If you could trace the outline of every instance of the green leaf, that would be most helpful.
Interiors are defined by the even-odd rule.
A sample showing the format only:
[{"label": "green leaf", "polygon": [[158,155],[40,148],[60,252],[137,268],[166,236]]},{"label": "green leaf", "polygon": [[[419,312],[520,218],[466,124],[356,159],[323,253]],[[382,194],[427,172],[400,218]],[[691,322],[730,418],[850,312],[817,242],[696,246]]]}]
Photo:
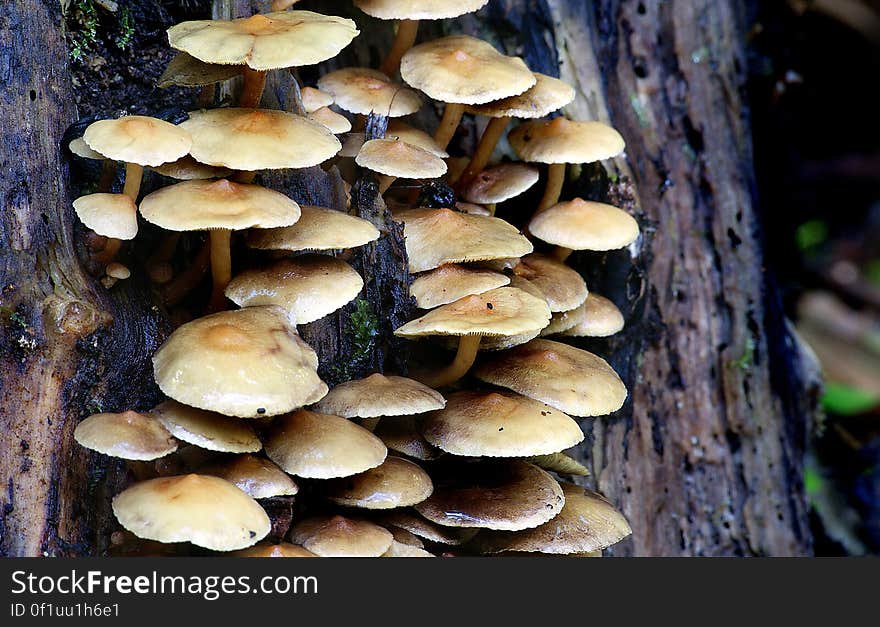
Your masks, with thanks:
[{"label": "green leaf", "polygon": [[841,415],[848,416],[861,414],[874,408],[880,404],[880,396],[863,390],[839,383],[826,382],[825,393],[822,399],[823,405],[827,411]]}]

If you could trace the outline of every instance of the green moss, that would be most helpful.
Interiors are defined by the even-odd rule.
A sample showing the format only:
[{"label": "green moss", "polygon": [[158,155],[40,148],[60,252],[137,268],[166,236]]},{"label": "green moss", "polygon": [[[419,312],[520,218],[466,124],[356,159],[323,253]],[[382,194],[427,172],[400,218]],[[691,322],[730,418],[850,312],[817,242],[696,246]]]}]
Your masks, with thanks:
[{"label": "green moss", "polygon": [[97,31],[99,22],[97,10],[92,0],[73,0],[70,7],[69,21],[77,26],[72,32],[70,39],[70,56],[73,61],[80,61],[92,49],[98,39]]},{"label": "green moss", "polygon": [[119,22],[119,33],[114,42],[117,47],[124,50],[132,43],[134,35],[134,21],[128,7],[125,7],[121,10]]},{"label": "green moss", "polygon": [[733,368],[738,368],[744,372],[748,372],[754,363],[755,343],[753,339],[750,336],[746,341],[742,355],[739,359],[730,362],[730,366]]},{"label": "green moss", "polygon": [[352,353],[344,363],[333,366],[331,370],[334,377],[340,381],[350,380],[359,367],[369,360],[375,345],[375,339],[379,334],[378,319],[367,299],[357,299],[353,304],[354,308],[350,316],[350,324],[345,331],[345,336],[352,346]]}]

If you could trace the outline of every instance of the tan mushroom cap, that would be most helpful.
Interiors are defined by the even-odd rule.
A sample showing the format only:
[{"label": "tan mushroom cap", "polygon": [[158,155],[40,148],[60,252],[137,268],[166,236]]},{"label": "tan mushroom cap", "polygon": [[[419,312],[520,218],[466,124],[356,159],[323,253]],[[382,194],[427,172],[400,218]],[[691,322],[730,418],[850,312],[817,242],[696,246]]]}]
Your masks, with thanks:
[{"label": "tan mushroom cap", "polygon": [[517,457],[555,453],[571,447],[583,440],[584,435],[579,426],[571,417],[544,404],[519,395],[508,393],[463,391],[451,394],[446,408],[429,414],[422,423],[422,434],[428,442],[453,455],[476,457]]},{"label": "tan mushroom cap", "polygon": [[261,450],[262,445],[252,426],[242,421],[219,414],[184,405],[174,401],[165,401],[151,410],[151,414],[155,416],[172,435],[181,440],[208,450],[231,453],[255,452]]},{"label": "tan mushroom cap", "polygon": [[473,114],[496,118],[504,117],[521,118],[541,118],[565,106],[574,100],[576,93],[573,87],[559,79],[535,72],[536,83],[526,91],[518,95],[480,105],[468,107],[468,112]]},{"label": "tan mushroom cap", "polygon": [[398,212],[393,218],[404,223],[405,243],[409,259],[410,272],[422,272],[450,263],[456,263],[522,256],[533,251],[533,245],[520,231],[510,224],[498,218],[467,214],[448,209],[415,209]]},{"label": "tan mushroom cap", "polygon": [[399,178],[420,179],[428,179],[437,178],[446,173],[446,163],[440,158],[423,149],[399,140],[387,139],[373,139],[364,143],[355,158],[356,164],[382,174]]},{"label": "tan mushroom cap", "polygon": [[368,430],[342,417],[300,410],[276,420],[271,427],[265,446],[266,454],[287,473],[304,478],[326,479],[352,476],[380,465],[386,459],[387,449],[381,440]]},{"label": "tan mushroom cap", "polygon": [[78,424],[74,432],[74,438],[82,447],[113,457],[130,460],[148,461],[160,458],[175,451],[178,445],[176,441],[166,429],[156,419],[149,415],[132,411],[127,411],[120,413],[101,413],[91,415]]},{"label": "tan mushroom cap", "polygon": [[573,325],[562,331],[564,336],[589,337],[606,337],[617,333],[623,329],[625,323],[622,313],[612,301],[598,294],[591,293],[573,317],[576,321]]},{"label": "tan mushroom cap", "polygon": [[302,87],[300,94],[304,109],[306,113],[312,113],[317,110],[332,105],[334,101],[331,95],[317,88],[311,87]]},{"label": "tan mushroom cap", "polygon": [[71,152],[76,155],[83,158],[95,160],[107,160],[107,157],[100,153],[90,148],[86,143],[82,137],[78,137],[69,142],[68,147]]},{"label": "tan mushroom cap", "polygon": [[536,339],[505,352],[487,357],[478,364],[473,373],[480,380],[510,389],[520,394],[540,401],[574,416],[599,416],[609,414],[621,408],[627,396],[626,388],[616,373],[605,360],[589,352],[562,343],[544,339]]},{"label": "tan mushroom cap", "polygon": [[397,139],[411,145],[421,148],[438,157],[445,159],[449,156],[448,152],[439,145],[429,133],[411,126],[397,119],[391,119],[388,124],[385,137],[389,139]]},{"label": "tan mushroom cap", "polygon": [[334,57],[360,33],[352,20],[305,11],[296,10],[254,15],[250,17],[231,20],[199,20],[180,23],[167,30],[170,46],[208,63],[223,64],[245,64],[254,70],[266,70],[313,65]]},{"label": "tan mushroom cap", "polygon": [[562,489],[555,479],[545,471],[534,465],[520,460],[500,461],[459,464],[435,476],[435,490],[431,497],[415,506],[416,511],[429,520],[445,526],[485,528],[499,530],[514,531],[536,527],[552,519],[562,508],[565,500]]},{"label": "tan mushroom cap", "polygon": [[275,464],[267,459],[248,454],[243,454],[210,462],[198,469],[200,473],[219,477],[231,482],[253,498],[259,499],[298,494],[299,488],[295,482]]},{"label": "tan mushroom cap", "polygon": [[107,276],[120,280],[124,280],[130,278],[131,272],[127,266],[117,262],[110,262],[105,268],[105,272]]},{"label": "tan mushroom cap", "polygon": [[260,543],[250,548],[235,552],[232,556],[243,558],[293,558],[306,557],[311,558],[318,557],[317,555],[300,546],[285,542],[276,544],[268,543]]},{"label": "tan mushroom cap", "polygon": [[506,163],[485,169],[477,175],[471,183],[463,190],[462,195],[469,202],[481,204],[497,204],[520,195],[537,183],[539,179],[539,173],[536,167],[521,163]]},{"label": "tan mushroom cap", "polygon": [[456,201],[455,208],[456,210],[466,214],[486,216],[493,216],[492,212],[485,207],[481,205],[476,204],[463,201]]},{"label": "tan mushroom cap", "polygon": [[313,206],[302,205],[300,218],[293,226],[271,229],[250,230],[247,237],[248,246],[258,249],[299,251],[310,250],[332,250],[358,247],[379,239],[380,233],[377,228],[367,220],[331,209]]},{"label": "tan mushroom cap", "polygon": [[318,82],[319,88],[332,95],[335,103],[342,109],[351,113],[366,115],[375,112],[390,118],[405,116],[418,111],[422,104],[422,99],[416,91],[393,81],[386,75],[380,71],[364,67],[349,67],[330,72],[322,76]]},{"label": "tan mushroom cap", "polygon": [[171,86],[194,87],[199,87],[213,84],[233,78],[243,73],[244,65],[228,65],[204,62],[184,52],[180,52],[173,58],[157,81],[157,87],[166,88]]},{"label": "tan mushroom cap", "polygon": [[378,372],[365,378],[342,383],[333,388],[324,398],[315,405],[316,410],[349,418],[365,418],[387,416],[397,416],[423,413],[445,407],[445,400],[440,393],[415,380],[399,376],[386,376]]},{"label": "tan mushroom cap", "polygon": [[207,165],[196,161],[191,155],[187,155],[175,161],[151,168],[154,171],[164,176],[178,180],[201,180],[217,178],[222,178],[227,176],[232,172],[227,168]]},{"label": "tan mushroom cap", "polygon": [[451,527],[440,525],[429,520],[412,510],[408,509],[399,509],[381,513],[376,519],[382,524],[405,530],[418,537],[432,542],[449,545],[460,545],[465,543],[475,536],[478,531],[477,529]]},{"label": "tan mushroom cap", "polygon": [[305,548],[322,557],[378,557],[390,548],[393,538],[389,531],[371,522],[336,515],[312,517],[298,522],[291,531],[291,539]]},{"label": "tan mushroom cap", "polygon": [[532,331],[536,333],[549,323],[550,315],[546,302],[516,288],[502,287],[476,295],[471,295],[435,309],[395,330],[395,335],[411,338],[428,335],[455,335],[512,336]]},{"label": "tan mushroom cap", "polygon": [[416,45],[402,56],[400,70],[402,79],[411,86],[422,91],[434,100],[448,103],[481,104],[523,93],[535,84],[536,78],[520,58],[504,56],[488,43],[466,35],[453,35]]},{"label": "tan mushroom cap", "polygon": [[90,148],[111,159],[147,166],[156,166],[179,159],[188,153],[192,145],[192,139],[189,132],[184,128],[156,118],[132,115],[110,120],[100,120],[92,123],[86,128],[83,139]]},{"label": "tan mushroom cap", "polygon": [[375,433],[389,449],[416,459],[427,461],[435,459],[441,456],[443,452],[425,440],[419,429],[416,416],[397,417],[393,420],[383,420],[376,426]]},{"label": "tan mushroom cap", "polygon": [[340,505],[368,509],[390,509],[415,505],[425,500],[433,491],[433,484],[427,473],[415,463],[395,456],[388,456],[382,464],[374,468],[353,476],[329,481],[326,485],[324,494],[331,501]]},{"label": "tan mushroom cap", "polygon": [[189,475],[157,478],[135,484],[115,497],[112,504],[114,514],[122,526],[139,537],[166,543],[187,542],[216,551],[231,551],[245,548],[256,543],[269,533],[271,526],[269,517],[256,501],[228,481],[212,476],[189,474]]},{"label": "tan mushroom cap", "polygon": [[492,553],[512,551],[555,554],[589,553],[603,549],[620,541],[632,533],[630,526],[624,517],[615,507],[599,494],[569,483],[561,483],[565,497],[565,504],[560,513],[550,521],[536,528],[513,533],[505,532],[481,532],[474,541],[483,553]]},{"label": "tan mushroom cap", "polygon": [[594,295],[590,293],[585,302],[578,307],[572,310],[553,313],[550,324],[541,331],[540,336],[542,337],[560,334],[576,325],[583,318],[586,302]]},{"label": "tan mushroom cap", "polygon": [[477,11],[487,4],[489,0],[355,0],[354,4],[365,13],[373,17],[385,20],[396,20],[400,19],[415,20],[432,20],[452,18]]},{"label": "tan mushroom cap", "polygon": [[571,121],[561,116],[549,121],[537,120],[523,123],[512,130],[508,135],[508,140],[519,157],[525,161],[554,164],[571,163],[587,163],[612,158],[622,153],[625,148],[625,142],[619,133],[611,127],[601,122],[585,122]]},{"label": "tan mushroom cap", "polygon": [[178,231],[205,230],[215,228],[239,230],[254,227],[268,228],[293,225],[300,217],[300,206],[285,195],[257,185],[235,183],[224,178],[216,181],[204,180],[185,181],[161,188],[149,194],[140,203],[140,213],[146,220],[167,230]]},{"label": "tan mushroom cap", "polygon": [[525,457],[525,460],[538,466],[546,470],[550,470],[559,474],[566,474],[580,476],[589,476],[590,472],[588,468],[572,457],[562,452]]},{"label": "tan mushroom cap", "polygon": [[[483,338],[480,345],[480,350],[491,351],[500,351],[524,344],[540,335],[540,331],[529,331],[531,332],[504,337],[491,337]],[[454,348],[452,345],[450,349]]]},{"label": "tan mushroom cap", "polygon": [[454,264],[446,264],[419,276],[413,282],[410,287],[410,293],[415,299],[418,307],[424,309],[430,309],[453,302],[465,296],[482,293],[496,288],[505,286],[510,283],[510,278],[503,274],[492,271],[465,267]]},{"label": "tan mushroom cap", "polygon": [[133,239],[137,234],[138,229],[137,218],[137,207],[130,197],[124,194],[104,193],[94,193],[77,198],[72,204],[77,216],[84,225],[99,235],[124,240]]},{"label": "tan mushroom cap", "polygon": [[319,123],[335,134],[347,133],[353,128],[348,118],[332,110],[328,107],[322,107],[308,114],[308,118]]},{"label": "tan mushroom cap", "polygon": [[206,164],[248,171],[268,169],[303,168],[317,165],[334,156],[341,149],[341,143],[326,127],[305,117],[283,111],[241,108],[225,108],[190,112],[190,118],[180,125],[190,132],[193,140],[190,152],[195,159]]},{"label": "tan mushroom cap", "polygon": [[551,312],[568,311],[581,305],[588,297],[588,289],[582,277],[570,267],[554,258],[537,253],[533,253],[522,258],[520,263],[512,270],[515,274],[527,280],[539,290],[547,302]]},{"label": "tan mushroom cap", "polygon": [[637,221],[624,211],[611,205],[577,199],[561,202],[532,218],[528,228],[534,236],[548,243],[574,250],[587,250],[602,251],[613,250],[625,247],[634,242],[639,236],[639,226]]},{"label": "tan mushroom cap", "polygon": [[436,556],[422,548],[410,545],[394,540],[393,539],[391,547],[380,557],[387,558],[431,558]]},{"label": "tan mushroom cap", "polygon": [[188,405],[230,416],[247,417],[271,416],[290,411],[320,398],[328,390],[317,374],[318,359],[315,353],[296,333],[282,310],[272,307],[250,307],[242,310],[220,312],[191,321],[175,330],[153,357],[155,378],[161,390],[171,398]]},{"label": "tan mushroom cap", "polygon": [[319,319],[339,309],[358,296],[364,285],[362,277],[343,260],[325,255],[303,255],[290,259],[282,259],[262,269],[247,270],[234,277],[225,290],[226,296],[239,306],[248,307],[267,305],[275,305],[287,311],[292,324],[306,324]]}]

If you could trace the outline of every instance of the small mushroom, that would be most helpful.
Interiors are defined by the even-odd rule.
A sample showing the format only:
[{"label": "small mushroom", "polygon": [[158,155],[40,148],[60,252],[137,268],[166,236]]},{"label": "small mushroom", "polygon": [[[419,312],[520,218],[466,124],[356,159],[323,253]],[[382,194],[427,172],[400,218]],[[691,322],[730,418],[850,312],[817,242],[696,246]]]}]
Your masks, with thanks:
[{"label": "small mushroom", "polygon": [[424,501],[433,491],[433,485],[427,473],[415,463],[396,456],[388,456],[381,465],[359,474],[344,478],[331,480],[323,486],[323,495],[332,502],[343,506],[367,509],[388,509],[411,506]]},{"label": "small mushroom", "polygon": [[134,239],[138,231],[137,216],[137,208],[133,200],[125,194],[103,193],[96,193],[82,196],[73,201],[73,207],[77,216],[84,225],[99,235],[108,238],[100,257],[102,261],[111,262],[120,248],[121,241]]},{"label": "small mushroom", "polygon": [[300,218],[293,226],[269,229],[251,229],[246,240],[249,247],[262,250],[315,251],[346,249],[362,246],[378,239],[380,234],[377,228],[367,220],[328,208],[302,205]]},{"label": "small mushroom", "polygon": [[256,452],[262,449],[262,445],[252,427],[245,422],[216,413],[184,405],[175,401],[165,401],[152,409],[151,414],[155,416],[171,434],[180,440],[208,450],[227,453],[237,453]]},{"label": "small mushroom", "polygon": [[248,454],[243,454],[228,458],[211,461],[199,468],[200,473],[219,477],[234,484],[254,499],[272,498],[278,496],[291,496],[297,494],[299,489],[295,482],[275,464],[267,459]]},{"label": "small mushroom", "polygon": [[489,214],[493,215],[495,205],[515,197],[523,193],[533,186],[539,179],[539,173],[535,167],[520,163],[505,163],[481,171],[475,174],[467,185],[459,184],[462,189],[462,196],[469,202],[487,205],[490,209]]},{"label": "small mushroom", "polygon": [[432,309],[455,301],[463,297],[474,294],[479,294],[500,287],[504,287],[510,283],[510,278],[503,274],[489,270],[465,267],[455,264],[445,264],[433,270],[419,275],[410,286],[410,293],[416,300],[416,305],[422,309]]},{"label": "small mushroom", "polygon": [[319,89],[312,87],[301,87],[300,94],[304,111],[308,114],[316,111],[322,108],[329,107],[334,101],[331,95]]},{"label": "small mushroom", "polygon": [[151,415],[132,411],[119,413],[101,413],[91,415],[78,424],[73,435],[77,443],[86,448],[112,457],[135,461],[151,461],[168,455],[177,450],[178,443],[157,419]]},{"label": "small mushroom", "polygon": [[435,543],[456,546],[467,542],[476,535],[478,529],[444,526],[430,521],[411,509],[397,509],[380,513],[375,519],[381,524],[390,528],[397,527],[405,530],[418,537]]},{"label": "small mushroom", "polygon": [[521,258],[520,263],[515,266],[512,271],[514,275],[523,279],[534,285],[548,304],[551,312],[558,312],[571,310],[583,304],[588,297],[588,289],[582,277],[575,271],[561,262],[551,257],[537,253],[532,253]]},{"label": "small mushroom", "polygon": [[319,411],[349,418],[368,418],[417,414],[439,409],[446,405],[442,394],[415,380],[398,376],[387,376],[376,373],[363,379],[344,382],[334,388],[314,406]]},{"label": "small mushroom", "polygon": [[436,459],[443,455],[443,451],[429,443],[422,435],[417,422],[419,416],[402,416],[391,420],[384,420],[377,425],[374,430],[375,435],[379,437],[389,450],[392,450],[412,458],[427,461]]},{"label": "small mushroom", "polygon": [[535,464],[541,468],[561,474],[565,474],[579,476],[590,476],[589,469],[573,458],[561,452],[548,454],[531,456],[524,458],[524,461]]},{"label": "small mushroom", "polygon": [[396,139],[406,143],[423,149],[434,155],[443,159],[447,159],[450,156],[446,150],[440,147],[430,134],[409,125],[397,119],[391,119],[388,124],[385,136],[388,139]]},{"label": "small mushroom", "polygon": [[322,557],[379,557],[389,549],[393,541],[393,536],[389,531],[369,521],[352,519],[337,515],[308,518],[297,523],[291,531],[291,540],[301,545],[308,550]]},{"label": "small mushroom", "polygon": [[333,135],[350,132],[352,128],[351,122],[344,116],[337,113],[328,107],[322,107],[308,114],[308,118],[313,121],[317,122],[328,129]]},{"label": "small mushroom", "polygon": [[323,75],[318,81],[319,88],[330,94],[338,107],[351,113],[365,115],[375,112],[389,118],[394,118],[409,115],[418,111],[423,101],[417,92],[401,84],[393,82],[388,76],[379,71],[361,67],[350,67],[333,71]]},{"label": "small mushroom", "polygon": [[575,309],[554,314],[550,324],[541,332],[541,336],[558,334],[574,337],[607,337],[622,331],[625,323],[623,315],[613,302],[602,296],[591,291],[584,303]]},{"label": "small mushroom", "polygon": [[359,151],[355,159],[356,164],[382,174],[379,181],[379,193],[384,194],[396,178],[421,179],[430,179],[437,178],[445,174],[447,167],[443,160],[426,150],[399,140],[387,139],[375,139],[365,142]]}]

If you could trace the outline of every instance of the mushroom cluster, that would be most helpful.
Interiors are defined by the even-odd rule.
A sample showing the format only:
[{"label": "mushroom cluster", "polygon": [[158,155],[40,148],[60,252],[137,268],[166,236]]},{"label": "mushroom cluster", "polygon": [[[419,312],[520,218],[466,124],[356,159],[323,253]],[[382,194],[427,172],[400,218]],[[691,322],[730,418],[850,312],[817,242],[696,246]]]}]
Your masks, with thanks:
[{"label": "mushroom cluster", "polygon": [[[608,415],[622,408],[628,390],[603,358],[559,340],[569,336],[609,336],[623,328],[623,316],[610,300],[590,292],[581,276],[564,262],[572,250],[604,251],[628,246],[640,235],[636,220],[617,207],[581,199],[560,200],[567,165],[609,159],[624,151],[623,138],[607,124],[545,118],[574,100],[575,90],[558,79],[531,72],[521,59],[504,55],[488,43],[462,34],[416,44],[418,24],[481,10],[487,0],[354,0],[367,15],[397,22],[397,37],[380,69],[352,67],[333,70],[299,91],[303,114],[259,108],[268,72],[314,65],[333,58],[359,34],[353,20],[286,8],[295,3],[279,2],[275,12],[239,19],[184,22],[168,29],[169,42],[178,52],[160,83],[205,88],[198,109],[178,124],[137,115],[95,122],[69,148],[84,157],[125,163],[126,178],[122,194],[104,190],[77,199],[73,205],[84,224],[109,240],[102,254],[108,276],[123,278],[113,262],[122,240],[136,237],[139,217],[169,232],[164,246],[173,250],[178,232],[207,231],[204,248],[213,283],[205,315],[179,325],[153,356],[155,381],[167,399],[146,412],[101,413],[86,418],[75,430],[76,442],[97,452],[126,460],[136,482],[113,499],[113,511],[124,530],[115,543],[161,554],[192,546],[250,557],[496,555],[533,553],[593,556],[632,533],[623,515],[600,495],[570,482],[589,471],[566,452],[585,438],[577,419]],[[328,316],[357,298],[365,284],[345,253],[383,236],[373,223],[335,208],[312,206],[255,183],[259,171],[335,165],[345,159],[357,177],[369,170],[403,230],[413,299],[421,314],[395,330],[397,336],[415,341],[409,378],[381,371],[328,388],[319,375],[317,354],[300,336],[296,327]],[[546,164],[545,193],[523,229],[495,215],[497,206],[526,192],[542,179],[540,164]],[[431,180],[443,177],[461,202],[422,207],[396,179]],[[490,118],[473,156],[451,158],[448,150],[464,115]],[[397,119],[416,113],[429,98],[445,108],[433,135]],[[231,79],[242,83],[235,107],[213,107],[214,84]],[[507,137],[521,162],[492,163],[497,143],[513,120],[523,120]],[[363,115],[393,117],[385,136],[363,140]],[[145,167],[178,181],[139,197]],[[260,264],[232,263],[239,240]],[[286,520],[268,514],[279,501],[289,505]],[[447,349],[456,351],[445,363],[431,358]]]}]

